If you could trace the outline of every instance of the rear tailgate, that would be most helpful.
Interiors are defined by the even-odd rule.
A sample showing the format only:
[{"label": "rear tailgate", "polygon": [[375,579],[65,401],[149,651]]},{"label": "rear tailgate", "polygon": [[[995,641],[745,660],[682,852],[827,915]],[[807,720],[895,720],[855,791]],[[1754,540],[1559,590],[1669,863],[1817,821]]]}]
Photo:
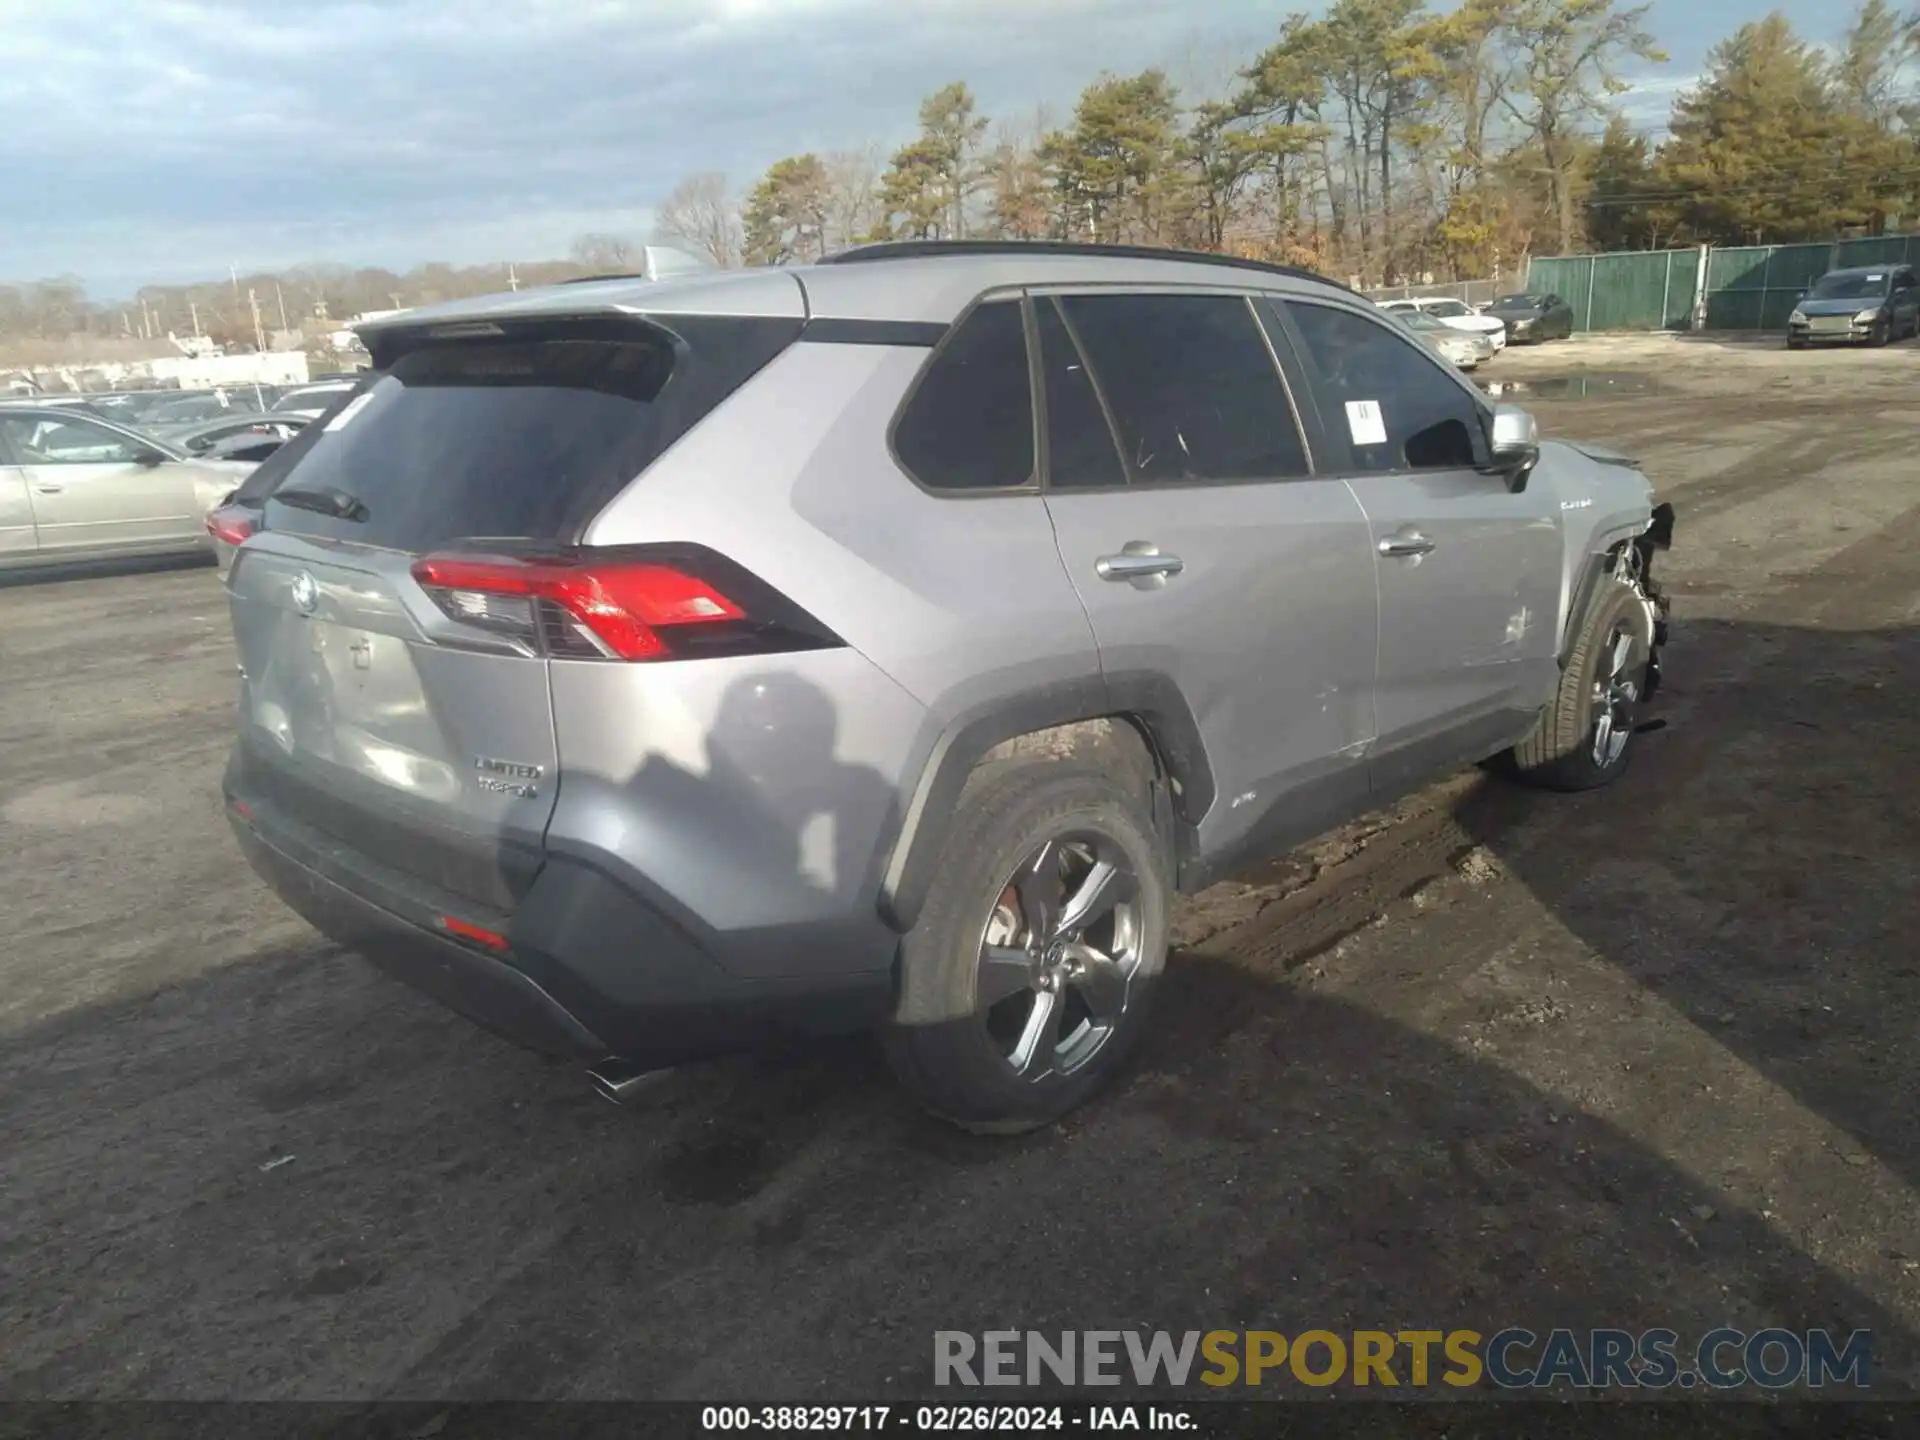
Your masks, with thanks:
[{"label": "rear tailgate", "polygon": [[[615,663],[644,657],[569,615],[568,561],[586,524],[674,441],[795,338],[800,320],[678,314],[659,324],[636,316],[461,327],[385,343],[380,377],[269,460],[239,492],[256,528],[237,553],[227,580],[244,676],[235,787],[367,860],[493,910],[509,910],[535,875],[559,783],[547,656],[562,654]],[[553,565],[498,558],[529,553],[563,557]],[[659,581],[658,565],[637,572],[642,585]],[[696,602],[677,590],[666,603]]]},{"label": "rear tailgate", "polygon": [[240,782],[254,798],[373,861],[490,908],[507,910],[533,876],[554,798],[555,750],[544,659],[469,647],[408,574],[409,556],[318,545],[272,532],[247,544],[228,581],[243,676]]}]

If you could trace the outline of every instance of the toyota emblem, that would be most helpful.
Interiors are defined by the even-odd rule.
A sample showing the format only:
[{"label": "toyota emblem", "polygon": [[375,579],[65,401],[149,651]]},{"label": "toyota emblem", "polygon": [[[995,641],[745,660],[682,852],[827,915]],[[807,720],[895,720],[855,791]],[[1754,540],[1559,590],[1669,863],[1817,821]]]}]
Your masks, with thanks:
[{"label": "toyota emblem", "polygon": [[293,579],[291,587],[291,597],[295,605],[302,614],[312,614],[317,606],[319,595],[318,584],[310,573],[303,571]]}]

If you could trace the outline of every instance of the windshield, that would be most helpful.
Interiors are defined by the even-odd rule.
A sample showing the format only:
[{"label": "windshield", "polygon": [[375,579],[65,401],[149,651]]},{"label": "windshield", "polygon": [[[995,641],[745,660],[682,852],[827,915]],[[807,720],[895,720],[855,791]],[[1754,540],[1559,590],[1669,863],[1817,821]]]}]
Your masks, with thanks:
[{"label": "windshield", "polygon": [[1876,271],[1870,272],[1833,273],[1820,278],[1809,293],[1808,298],[1818,300],[1837,300],[1879,298],[1887,294],[1890,272]]},{"label": "windshield", "polygon": [[1494,308],[1514,310],[1541,309],[1545,303],[1542,297],[1525,294],[1514,294],[1502,297],[1494,302]]}]

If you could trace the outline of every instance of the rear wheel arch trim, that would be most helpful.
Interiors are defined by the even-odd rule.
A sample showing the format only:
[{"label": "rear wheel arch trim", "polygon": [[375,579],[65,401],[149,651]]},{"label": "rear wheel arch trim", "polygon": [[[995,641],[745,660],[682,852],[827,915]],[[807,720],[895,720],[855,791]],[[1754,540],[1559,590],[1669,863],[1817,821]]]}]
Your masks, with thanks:
[{"label": "rear wheel arch trim", "polygon": [[1163,787],[1165,817],[1175,863],[1183,868],[1195,861],[1195,828],[1214,801],[1215,783],[1195,716],[1174,681],[1155,672],[1130,672],[1055,683],[986,702],[958,716],[935,740],[883,867],[878,903],[883,920],[902,934],[914,926],[938,865],[960,797],[977,765],[996,748],[1022,736],[1078,723],[1106,719],[1126,721],[1139,731],[1158,768],[1174,783]]}]

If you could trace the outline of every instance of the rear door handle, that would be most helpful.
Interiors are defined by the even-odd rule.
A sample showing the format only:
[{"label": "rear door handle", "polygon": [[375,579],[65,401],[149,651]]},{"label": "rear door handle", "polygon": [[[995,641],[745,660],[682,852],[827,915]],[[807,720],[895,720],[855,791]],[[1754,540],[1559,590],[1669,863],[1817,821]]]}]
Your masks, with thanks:
[{"label": "rear door handle", "polygon": [[34,487],[38,493],[49,494],[63,493],[64,486],[58,484],[38,483]]},{"label": "rear door handle", "polygon": [[1133,541],[1127,543],[1120,553],[1097,557],[1095,569],[1101,579],[1111,582],[1127,582],[1143,589],[1163,586],[1167,578],[1183,572],[1184,562],[1179,557],[1162,554],[1149,542]]},{"label": "rear door handle", "polygon": [[1435,542],[1416,531],[1405,531],[1380,540],[1377,547],[1380,555],[1390,557],[1409,557],[1427,554],[1435,548]]}]

